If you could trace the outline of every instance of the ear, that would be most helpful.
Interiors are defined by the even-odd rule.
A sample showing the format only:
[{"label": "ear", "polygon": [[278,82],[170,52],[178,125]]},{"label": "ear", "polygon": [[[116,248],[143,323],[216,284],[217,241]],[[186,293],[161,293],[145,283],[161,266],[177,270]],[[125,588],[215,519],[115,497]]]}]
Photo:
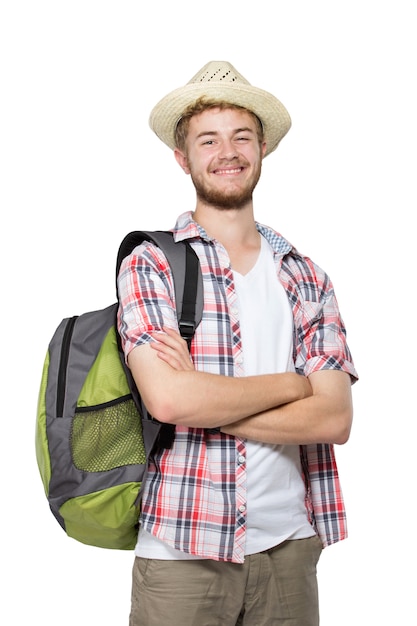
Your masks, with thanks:
[{"label": "ear", "polygon": [[267,147],[265,140],[263,143],[262,141],[261,147],[261,151],[262,159],[264,158]]},{"label": "ear", "polygon": [[176,159],[177,162],[186,174],[190,174],[190,170],[188,166],[188,160],[185,154],[177,148],[175,148],[174,151],[174,155]]}]

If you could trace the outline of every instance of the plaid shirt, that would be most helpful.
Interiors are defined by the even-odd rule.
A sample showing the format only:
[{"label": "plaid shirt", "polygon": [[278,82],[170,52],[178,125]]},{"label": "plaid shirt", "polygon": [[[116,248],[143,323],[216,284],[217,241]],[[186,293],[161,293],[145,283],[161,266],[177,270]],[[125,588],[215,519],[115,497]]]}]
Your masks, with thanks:
[{"label": "plaid shirt", "polygon": [[[223,561],[244,562],[246,521],[245,516],[246,490],[245,440],[222,434],[214,434],[204,429],[177,426],[174,447],[157,452],[151,460],[141,505],[141,521],[145,529],[178,550],[205,558]],[[280,234],[258,223],[257,228],[273,248],[278,277],[287,292],[294,316],[294,360],[296,371],[307,376],[313,372],[324,369],[344,370],[355,380],[357,376],[346,341],[346,333],[338,308],[332,285],[327,275],[308,258],[299,254]],[[244,355],[239,326],[233,276],[229,258],[221,244],[209,238],[188,212],[179,217],[174,232],[175,240],[188,239],[199,256],[204,283],[204,314],[192,343],[191,356],[197,370],[229,376],[245,376]],[[119,290],[121,301],[119,313],[119,327],[126,356],[134,347],[151,341],[149,333],[167,326],[177,328],[172,274],[163,253],[150,243],[143,243],[124,261],[119,276]],[[310,521],[325,546],[347,537],[345,509],[332,444],[299,446],[306,489],[306,509]]]}]

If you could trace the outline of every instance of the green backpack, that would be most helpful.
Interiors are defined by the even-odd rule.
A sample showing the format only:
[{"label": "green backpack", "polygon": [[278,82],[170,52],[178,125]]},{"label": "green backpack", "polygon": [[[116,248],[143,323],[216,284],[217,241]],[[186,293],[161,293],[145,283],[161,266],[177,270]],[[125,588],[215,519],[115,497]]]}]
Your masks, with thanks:
[{"label": "green backpack", "polygon": [[[117,549],[134,549],[137,537],[141,487],[146,473],[147,459],[156,446],[170,447],[175,427],[159,423],[147,413],[123,356],[116,324],[118,301],[104,309],[63,319],[51,339],[44,364],[38,403],[36,430],[36,457],[46,496],[53,514],[68,536],[88,545]],[[119,248],[116,269],[116,277],[122,261],[143,240],[151,241],[162,249],[173,272],[178,321],[181,334],[190,345],[195,330],[201,319],[203,304],[203,287],[198,257],[187,242],[175,243],[170,232],[133,231],[126,236]]]}]

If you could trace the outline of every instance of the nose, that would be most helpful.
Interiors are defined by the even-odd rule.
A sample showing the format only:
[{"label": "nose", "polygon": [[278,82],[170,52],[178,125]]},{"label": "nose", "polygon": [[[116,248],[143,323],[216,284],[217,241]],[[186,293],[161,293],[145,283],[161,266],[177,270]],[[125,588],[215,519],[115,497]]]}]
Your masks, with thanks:
[{"label": "nose", "polygon": [[219,158],[226,160],[232,160],[237,157],[237,151],[235,146],[232,141],[228,140],[225,140],[221,143],[219,153]]}]

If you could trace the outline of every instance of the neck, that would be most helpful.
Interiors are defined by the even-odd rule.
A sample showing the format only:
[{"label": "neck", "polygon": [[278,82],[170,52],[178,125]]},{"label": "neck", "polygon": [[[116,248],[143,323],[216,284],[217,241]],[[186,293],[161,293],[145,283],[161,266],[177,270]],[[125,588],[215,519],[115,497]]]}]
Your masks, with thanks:
[{"label": "neck", "polygon": [[253,211],[253,207],[252,202],[239,209],[221,209],[199,203],[193,215],[193,219],[202,226],[209,236],[214,238],[224,245],[227,250],[229,246],[236,247],[254,240],[258,241],[258,232],[256,228]]},{"label": "neck", "polygon": [[246,274],[252,268],[255,263],[259,253],[261,242],[260,234],[257,230],[253,214],[253,210],[252,203],[246,207],[239,209],[219,209],[205,206],[205,207],[198,206],[193,216],[194,220],[202,226],[209,236],[217,240],[226,250],[229,257],[232,268],[242,274]]}]

